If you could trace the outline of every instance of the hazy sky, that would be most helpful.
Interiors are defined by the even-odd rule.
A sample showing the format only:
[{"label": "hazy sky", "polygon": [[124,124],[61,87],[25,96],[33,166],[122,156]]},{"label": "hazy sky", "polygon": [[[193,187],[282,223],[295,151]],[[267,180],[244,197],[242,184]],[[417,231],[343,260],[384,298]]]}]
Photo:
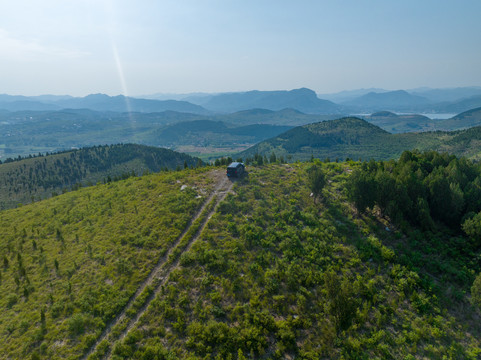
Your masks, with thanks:
[{"label": "hazy sky", "polygon": [[131,0],[127,1],[105,0],[0,0],[0,93],[32,95],[45,94],[67,94],[82,96],[90,93],[127,94],[210,92],[287,89],[308,87],[320,93],[335,92],[346,89],[380,87],[393,90],[420,87],[449,87],[481,85],[481,0],[364,0],[291,0]]}]

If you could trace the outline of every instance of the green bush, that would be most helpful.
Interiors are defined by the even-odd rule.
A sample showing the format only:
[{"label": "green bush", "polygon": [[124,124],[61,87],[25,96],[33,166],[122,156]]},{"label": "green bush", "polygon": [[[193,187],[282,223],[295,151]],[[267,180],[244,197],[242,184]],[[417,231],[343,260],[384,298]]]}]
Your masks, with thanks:
[{"label": "green bush", "polygon": [[473,304],[474,304],[480,308],[481,308],[481,272],[475,279],[471,288],[471,297]]}]

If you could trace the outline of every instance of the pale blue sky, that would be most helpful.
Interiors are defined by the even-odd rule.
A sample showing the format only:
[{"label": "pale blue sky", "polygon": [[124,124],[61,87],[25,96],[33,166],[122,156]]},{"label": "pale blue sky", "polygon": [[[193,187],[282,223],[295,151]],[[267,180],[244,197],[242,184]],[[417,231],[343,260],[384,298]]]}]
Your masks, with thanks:
[{"label": "pale blue sky", "polygon": [[374,1],[350,0],[298,0],[294,1],[274,0],[133,0],[127,1],[105,0],[0,0],[0,93],[34,95],[50,93],[57,94],[85,95],[90,93],[127,94],[210,92],[287,89],[308,87],[320,93],[326,93],[361,88],[409,89],[423,86],[436,87],[481,86],[481,0],[442,1],[378,0]]}]

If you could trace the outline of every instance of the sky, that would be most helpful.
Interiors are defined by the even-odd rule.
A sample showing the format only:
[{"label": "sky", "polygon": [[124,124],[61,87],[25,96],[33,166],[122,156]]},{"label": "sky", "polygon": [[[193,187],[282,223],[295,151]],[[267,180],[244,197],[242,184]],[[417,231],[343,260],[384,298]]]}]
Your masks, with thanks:
[{"label": "sky", "polygon": [[49,94],[83,96],[92,93],[135,95],[160,93],[223,92],[257,90],[285,90],[306,87],[322,94],[362,88],[409,89],[420,87],[442,88],[481,85],[481,1],[477,0],[331,0],[175,0],[0,0],[0,93],[30,95]]}]

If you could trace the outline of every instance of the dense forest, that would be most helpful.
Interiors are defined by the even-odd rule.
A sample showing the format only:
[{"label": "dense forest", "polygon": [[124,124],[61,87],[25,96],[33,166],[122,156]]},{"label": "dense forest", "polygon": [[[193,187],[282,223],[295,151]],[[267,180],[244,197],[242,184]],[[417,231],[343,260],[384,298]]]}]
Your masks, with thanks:
[{"label": "dense forest", "polygon": [[[0,249],[3,254],[0,289],[0,342],[9,346],[2,347],[0,357],[45,359],[82,358],[98,359],[109,353],[113,359],[199,359],[293,358],[306,359],[413,359],[420,358],[477,359],[481,353],[481,289],[479,236],[481,232],[479,165],[465,159],[438,153],[405,152],[397,162],[323,162],[316,160],[284,164],[276,156],[251,158],[247,176],[233,183],[232,191],[215,209],[202,230],[192,218],[210,194],[215,194],[213,174],[224,176],[224,168],[204,168],[152,174],[84,188],[19,208],[1,211]],[[158,260],[171,249],[173,257],[165,261],[173,265],[164,283],[133,295]],[[142,315],[123,338],[124,327],[107,328],[123,308],[128,319],[135,319],[141,308]],[[174,241],[183,230],[199,236],[190,247],[174,247]],[[109,340],[93,346],[104,330],[109,332]],[[133,304],[125,309],[130,298]]]},{"label": "dense forest", "polygon": [[[434,275],[433,280],[437,287],[450,287],[461,284],[468,288],[473,281],[473,272],[478,272],[481,265],[479,255],[481,248],[481,164],[451,155],[432,152],[424,153],[405,151],[398,161],[378,162],[373,161],[365,162],[353,171],[347,182],[346,188],[348,196],[359,212],[376,212],[379,216],[387,218],[406,233],[414,234],[418,239],[412,246],[403,248],[403,262],[410,267],[420,267],[420,263],[416,264],[416,259],[423,259],[422,268]],[[478,289],[473,295],[474,300],[481,294]],[[432,258],[431,254],[436,254],[437,258]]]},{"label": "dense forest", "polygon": [[132,144],[118,144],[112,145],[96,146],[52,154],[14,158],[7,158],[2,165],[0,161],[0,209],[15,207],[20,203],[28,203],[83,186],[95,184],[99,182],[108,182],[128,177],[141,175],[145,173],[171,170],[204,165],[200,159],[166,149]]}]

